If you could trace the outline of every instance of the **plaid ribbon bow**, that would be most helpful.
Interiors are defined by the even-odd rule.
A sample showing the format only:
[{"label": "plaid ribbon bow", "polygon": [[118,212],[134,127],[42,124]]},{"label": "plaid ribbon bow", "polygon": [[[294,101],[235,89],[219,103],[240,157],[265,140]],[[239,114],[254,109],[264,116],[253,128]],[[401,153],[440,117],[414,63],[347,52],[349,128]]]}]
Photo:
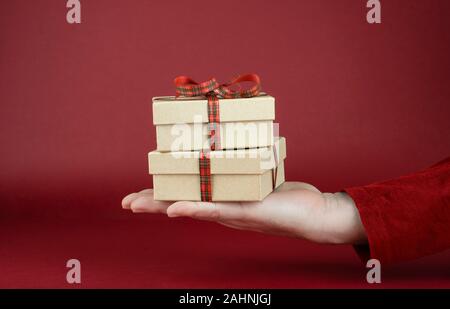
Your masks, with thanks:
[{"label": "plaid ribbon bow", "polygon": [[[232,79],[229,83],[219,84],[215,78],[199,83],[188,77],[184,76],[178,76],[174,81],[176,88],[176,97],[181,96],[189,97],[200,96],[206,96],[208,103],[208,136],[210,143],[210,150],[212,151],[221,149],[220,140],[220,119],[219,98],[244,98],[257,96],[261,90],[261,84],[259,76],[255,74],[245,74]],[[201,150],[199,158],[201,201],[212,201],[212,188],[210,168],[210,160],[209,151],[205,151]],[[240,86],[241,82],[251,82],[255,84],[249,89],[242,90]],[[240,89],[232,90],[236,85]]]},{"label": "plaid ribbon bow", "polygon": [[[229,83],[223,84],[219,84],[215,78],[199,83],[186,76],[178,76],[174,81],[176,88],[176,96],[194,97],[195,96],[205,96],[208,101],[208,135],[210,143],[210,148],[212,151],[221,149],[220,140],[220,119],[219,98],[223,98],[227,99],[232,98],[240,98],[253,97],[258,95],[261,89],[261,85],[259,76],[255,74],[245,74],[232,79]],[[240,86],[241,82],[251,82],[255,84],[249,89],[242,90]],[[233,86],[238,86],[239,90],[233,90]]]}]

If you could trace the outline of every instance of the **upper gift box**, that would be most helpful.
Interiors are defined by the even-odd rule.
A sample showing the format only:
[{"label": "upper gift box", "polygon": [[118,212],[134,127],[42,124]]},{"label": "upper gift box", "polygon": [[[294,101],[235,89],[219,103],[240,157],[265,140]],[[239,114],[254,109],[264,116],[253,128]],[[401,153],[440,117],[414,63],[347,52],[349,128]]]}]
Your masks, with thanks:
[{"label": "upper gift box", "polygon": [[[153,122],[156,127],[157,143],[157,150],[161,152],[170,151],[184,151],[210,149],[211,143],[211,132],[221,149],[238,149],[273,146],[274,140],[274,134],[273,121],[275,117],[275,98],[262,92],[256,96],[245,98],[218,98],[217,105],[212,106],[206,97],[182,97],[166,96],[153,98]],[[211,119],[211,108],[217,113],[219,122]]]}]

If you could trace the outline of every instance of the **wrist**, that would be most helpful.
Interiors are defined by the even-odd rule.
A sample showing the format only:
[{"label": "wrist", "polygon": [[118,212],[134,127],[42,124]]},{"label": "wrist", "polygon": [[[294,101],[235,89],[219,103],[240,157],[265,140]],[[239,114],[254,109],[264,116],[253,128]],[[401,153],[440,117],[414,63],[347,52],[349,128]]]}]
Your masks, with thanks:
[{"label": "wrist", "polygon": [[327,229],[329,234],[327,238],[330,243],[339,244],[359,244],[367,242],[367,238],[364,227],[360,218],[359,212],[352,198],[346,192],[338,192],[336,193],[324,193],[326,208],[325,228]]}]

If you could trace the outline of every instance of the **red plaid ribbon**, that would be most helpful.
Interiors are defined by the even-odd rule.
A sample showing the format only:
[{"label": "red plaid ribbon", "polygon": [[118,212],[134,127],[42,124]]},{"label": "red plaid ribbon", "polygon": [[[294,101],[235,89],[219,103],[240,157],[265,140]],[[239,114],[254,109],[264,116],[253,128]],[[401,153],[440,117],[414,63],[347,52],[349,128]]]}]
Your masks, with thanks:
[{"label": "red plaid ribbon", "polygon": [[273,148],[274,158],[274,162],[275,164],[273,169],[272,170],[272,185],[273,191],[276,187],[277,178],[278,168],[278,157],[276,145],[274,143]]},{"label": "red plaid ribbon", "polygon": [[212,184],[211,180],[210,161],[210,155],[209,157],[210,152],[201,150],[200,152],[199,163],[200,179],[200,183],[201,201],[205,201],[210,202],[212,201]]},{"label": "red plaid ribbon", "polygon": [[211,95],[207,94],[208,102],[208,134],[210,145],[210,149],[213,151],[217,149],[221,149],[220,140],[220,122],[219,105],[219,101],[216,95]]},{"label": "red plaid ribbon", "polygon": [[[232,79],[229,83],[219,84],[215,78],[211,78],[211,79],[201,83],[196,82],[190,78],[185,76],[178,76],[174,81],[176,88],[176,96],[184,96],[188,97],[199,96],[205,96],[208,101],[208,135],[210,142],[210,148],[212,151],[221,149],[220,140],[220,119],[219,98],[236,98],[257,96],[261,89],[261,84],[259,76],[255,74],[245,74]],[[249,89],[242,90],[240,86],[241,82],[251,82],[255,84]],[[239,90],[233,90],[234,86],[238,86]]]},{"label": "red plaid ribbon", "polygon": [[[215,78],[199,83],[186,76],[178,76],[174,81],[176,88],[176,96],[184,96],[188,97],[201,96],[206,96],[208,103],[208,136],[210,143],[210,149],[212,151],[221,149],[220,140],[220,119],[219,98],[240,98],[257,96],[261,90],[261,84],[259,76],[255,74],[245,74],[232,79],[229,83],[223,84],[219,84]],[[201,150],[199,160],[200,179],[201,201],[212,201],[212,188],[209,151]],[[255,84],[252,87],[243,91],[239,84],[243,82],[251,82]],[[234,86],[238,86],[239,90],[233,90]]]}]

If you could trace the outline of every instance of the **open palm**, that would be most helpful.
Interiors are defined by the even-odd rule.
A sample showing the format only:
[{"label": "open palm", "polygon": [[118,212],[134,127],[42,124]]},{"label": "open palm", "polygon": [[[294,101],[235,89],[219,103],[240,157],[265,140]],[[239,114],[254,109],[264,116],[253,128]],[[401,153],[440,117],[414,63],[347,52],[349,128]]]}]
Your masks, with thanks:
[{"label": "open palm", "polygon": [[179,217],[183,216],[203,220],[214,221],[232,228],[307,239],[315,242],[326,243],[360,243],[365,241],[366,237],[358,212],[351,198],[344,193],[322,193],[312,185],[299,182],[286,182],[261,202],[192,202],[182,201],[173,203],[156,201],[153,198],[153,189],[148,189],[126,196],[122,202],[122,207],[131,210],[136,213],[161,213],[166,214],[170,217]]}]

